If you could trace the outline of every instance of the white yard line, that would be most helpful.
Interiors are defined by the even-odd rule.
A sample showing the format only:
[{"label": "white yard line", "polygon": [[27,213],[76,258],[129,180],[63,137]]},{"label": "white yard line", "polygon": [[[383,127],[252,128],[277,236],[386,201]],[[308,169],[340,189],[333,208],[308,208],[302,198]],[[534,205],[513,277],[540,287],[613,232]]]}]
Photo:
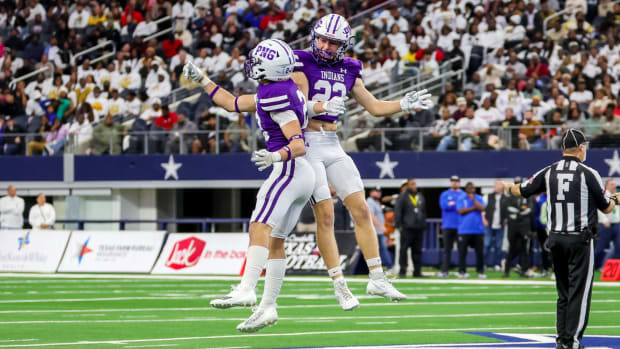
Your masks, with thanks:
[{"label": "white yard line", "polygon": [[[555,312],[514,312],[510,313],[481,313],[471,314],[467,313],[461,314],[426,314],[404,315],[368,316],[344,316],[322,317],[279,317],[279,320],[302,322],[310,321],[331,320],[360,320],[365,319],[369,320],[378,319],[403,319],[426,318],[454,318],[487,317],[529,316],[555,315]],[[224,321],[242,321],[246,319],[245,317],[239,318],[205,317],[185,317],[187,318],[169,319],[123,319],[101,320],[35,320],[13,321],[0,321],[1,325],[45,324],[79,324],[102,323],[132,323],[155,322],[201,322]],[[620,310],[596,310],[589,312],[599,314],[616,313],[620,313]]]},{"label": "white yard line", "polygon": [[[189,337],[163,338],[137,339],[125,340],[121,339],[105,341],[84,341],[55,343],[35,344],[18,344],[0,345],[0,348],[8,347],[63,346],[69,346],[76,345],[85,347],[90,345],[101,344],[118,344],[123,345],[133,343],[155,342],[201,340],[234,339],[242,339],[249,340],[250,338],[267,337],[285,337],[306,336],[339,335],[367,333],[408,333],[441,332],[491,331],[494,332],[500,331],[521,330],[535,331],[536,330],[555,330],[555,326],[542,326],[530,327],[525,326],[521,327],[498,327],[464,328],[419,329],[373,329],[336,331],[317,331],[307,332],[251,334],[245,335],[236,334],[232,335],[209,336]],[[614,325],[612,326],[588,326],[589,329],[620,329],[620,325]]]},{"label": "white yard line", "polygon": [[[40,309],[42,310],[6,310],[0,311],[0,314],[27,313],[71,313],[94,312],[143,312],[160,311],[164,312],[171,311],[213,311],[218,312],[223,310],[207,307],[186,307],[180,308],[144,308],[108,309],[104,308],[92,309],[78,309],[56,310]],[[487,304],[491,305],[512,304],[555,304],[556,300],[540,301],[526,301],[472,301],[456,302],[452,301],[446,302],[425,302],[377,303],[362,303],[362,307],[416,306],[433,305],[482,305]],[[318,305],[309,304],[305,305],[279,305],[277,309],[312,308],[339,308],[339,304],[320,304]],[[620,303],[620,299],[599,300],[595,299],[591,303]],[[240,307],[227,310],[229,311],[249,309],[249,308]]]},{"label": "white yard line", "polygon": [[162,344],[158,345],[150,345],[132,346],[124,346],[124,348],[144,348],[161,347],[169,347],[178,346],[178,344]]},{"label": "white yard line", "polygon": [[5,342],[27,342],[36,341],[39,339],[13,339],[11,340],[0,340],[0,343]]},{"label": "white yard line", "polygon": [[391,324],[396,324],[399,322],[395,321],[387,321],[385,322],[355,322],[355,324],[360,325],[374,325]]},{"label": "white yard line", "polygon": [[[216,276],[184,275],[154,275],[112,274],[74,274],[58,273],[48,274],[14,273],[0,273],[0,278],[5,277],[32,278],[75,279],[95,279],[87,282],[106,282],[106,279],[116,279],[108,282],[119,282],[119,279],[127,279],[120,282],[139,282],[138,280],[150,279],[159,280],[199,280],[222,281],[240,281],[240,277],[236,276]],[[532,280],[482,280],[474,279],[470,280],[460,279],[395,279],[393,282],[397,284],[460,284],[505,285],[555,285],[555,281],[545,280],[536,281]],[[332,282],[327,276],[311,277],[287,276],[285,280],[291,282]],[[620,287],[620,283],[606,282],[594,282],[594,286],[616,287]],[[368,283],[368,278],[347,278],[347,283]],[[56,280],[19,280],[18,283],[55,282],[59,282]],[[83,283],[85,281],[75,280],[71,282]]]}]

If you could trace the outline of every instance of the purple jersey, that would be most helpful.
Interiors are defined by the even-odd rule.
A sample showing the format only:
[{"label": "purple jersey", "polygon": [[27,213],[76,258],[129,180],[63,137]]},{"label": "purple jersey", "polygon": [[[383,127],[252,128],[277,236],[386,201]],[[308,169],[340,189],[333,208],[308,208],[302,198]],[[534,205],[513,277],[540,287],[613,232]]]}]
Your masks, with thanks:
[{"label": "purple jersey", "polygon": [[307,109],[305,97],[293,81],[289,79],[288,81],[274,82],[269,84],[259,85],[256,98],[257,110],[257,120],[259,125],[263,131],[266,141],[267,150],[271,152],[276,151],[290,143],[283,133],[280,126],[272,117],[271,113],[276,113],[288,111],[293,111],[296,115],[302,129],[302,134],[307,126]]},{"label": "purple jersey", "polygon": [[[304,73],[308,80],[309,84],[309,99],[315,101],[327,101],[334,97],[345,97],[354,85],[357,78],[361,78],[361,73],[362,65],[360,61],[354,58],[346,57],[339,63],[332,65],[320,65],[313,56],[312,52],[303,50],[294,50],[296,61],[294,71],[299,71]],[[320,115],[312,118],[334,123],[338,120],[338,115]]]}]

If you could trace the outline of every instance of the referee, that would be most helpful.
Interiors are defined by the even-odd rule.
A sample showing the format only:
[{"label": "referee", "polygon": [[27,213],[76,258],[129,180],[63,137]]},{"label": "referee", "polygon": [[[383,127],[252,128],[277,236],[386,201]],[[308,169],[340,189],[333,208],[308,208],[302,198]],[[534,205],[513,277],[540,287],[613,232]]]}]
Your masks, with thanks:
[{"label": "referee", "polygon": [[578,349],[583,347],[580,343],[587,325],[592,288],[594,259],[594,239],[597,227],[597,209],[607,213],[613,210],[614,206],[618,204],[618,194],[606,197],[604,193],[605,188],[598,172],[582,163],[586,158],[588,144],[583,133],[575,129],[569,129],[562,137],[562,145],[563,155],[561,160],[544,168],[519,185],[505,183],[506,193],[517,196],[529,197],[535,194],[546,192],[547,196],[549,242],[556,279],[556,286],[558,294],[556,327],[558,335],[556,341],[558,349]]}]

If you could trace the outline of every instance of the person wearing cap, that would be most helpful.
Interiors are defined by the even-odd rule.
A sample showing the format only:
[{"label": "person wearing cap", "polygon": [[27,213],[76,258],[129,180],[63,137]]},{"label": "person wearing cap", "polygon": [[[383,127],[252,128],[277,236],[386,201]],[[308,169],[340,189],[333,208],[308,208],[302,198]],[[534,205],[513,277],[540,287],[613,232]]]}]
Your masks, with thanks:
[{"label": "person wearing cap", "polygon": [[424,234],[426,227],[426,202],[423,196],[418,192],[416,180],[410,178],[407,182],[406,188],[398,197],[394,211],[394,219],[396,228],[400,230],[399,277],[404,278],[406,273],[408,261],[407,254],[408,249],[411,249],[411,254],[413,266],[413,277],[422,277],[422,250]]},{"label": "person wearing cap", "polygon": [[367,199],[367,203],[369,207],[371,218],[376,230],[378,239],[380,256],[384,266],[388,269],[392,269],[393,265],[392,257],[387,248],[386,230],[385,223],[385,218],[381,204],[381,189],[377,187],[370,190],[369,195]]},{"label": "person wearing cap", "polygon": [[442,221],[441,230],[443,237],[443,241],[444,253],[442,261],[442,271],[439,275],[439,277],[448,277],[448,273],[451,265],[451,259],[454,242],[457,241],[457,232],[460,216],[456,208],[456,204],[459,199],[464,193],[460,188],[460,179],[458,175],[452,175],[450,178],[450,188],[441,193],[439,202],[442,213]]},{"label": "person wearing cap", "polygon": [[551,253],[558,295],[556,321],[557,336],[556,341],[558,349],[583,348],[581,341],[587,325],[592,292],[594,264],[594,239],[597,235],[598,223],[598,210],[609,214],[619,202],[619,194],[606,194],[601,177],[597,171],[583,164],[587,157],[588,141],[581,131],[571,128],[561,137],[562,159],[536,172],[533,176],[519,184],[505,183],[505,190],[510,195],[527,198],[543,192],[547,193],[547,229],[549,233],[548,243]]}]

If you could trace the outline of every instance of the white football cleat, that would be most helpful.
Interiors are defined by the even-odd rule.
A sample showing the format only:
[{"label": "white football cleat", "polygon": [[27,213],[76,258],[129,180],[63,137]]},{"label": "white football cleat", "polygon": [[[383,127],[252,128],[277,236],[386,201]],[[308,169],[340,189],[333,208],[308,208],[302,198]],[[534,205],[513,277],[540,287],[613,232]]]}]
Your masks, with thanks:
[{"label": "white football cleat", "polygon": [[274,306],[263,307],[259,307],[249,318],[238,325],[237,327],[237,331],[249,333],[252,332],[256,332],[267,326],[277,323],[278,317],[275,304]]},{"label": "white football cleat", "polygon": [[216,308],[225,309],[238,306],[254,306],[257,300],[255,290],[251,289],[241,288],[240,285],[232,285],[231,290],[228,294],[219,298],[212,300],[210,303],[211,306]]},{"label": "white football cleat", "polygon": [[344,278],[340,278],[334,282],[334,289],[336,298],[343,310],[348,311],[358,308],[360,304],[358,300],[351,292],[348,287]]},{"label": "white football cleat", "polygon": [[407,296],[400,292],[389,282],[384,274],[381,278],[375,279],[370,279],[367,285],[366,292],[371,295],[381,296],[392,301],[400,301],[408,298]]}]

